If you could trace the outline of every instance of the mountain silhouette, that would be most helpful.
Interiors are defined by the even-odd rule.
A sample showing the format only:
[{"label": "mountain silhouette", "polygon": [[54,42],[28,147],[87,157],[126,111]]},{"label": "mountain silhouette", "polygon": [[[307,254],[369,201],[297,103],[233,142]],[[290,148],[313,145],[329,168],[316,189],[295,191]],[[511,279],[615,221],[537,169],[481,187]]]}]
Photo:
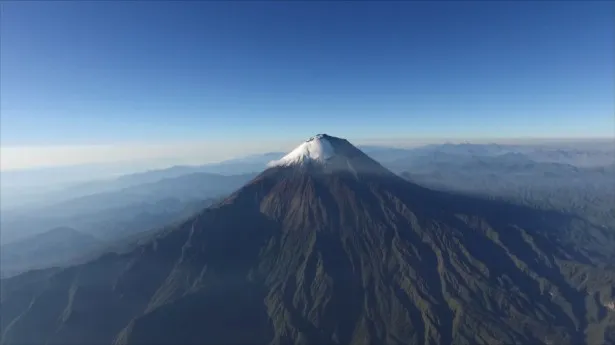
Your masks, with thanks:
[{"label": "mountain silhouette", "polygon": [[148,241],[125,253],[108,253],[88,263],[63,269],[34,271],[3,280],[0,303],[2,344],[363,344],[598,344],[615,342],[615,313],[608,307],[615,298],[615,270],[601,254],[585,251],[570,240],[581,226],[585,234],[598,234],[601,230],[570,216],[499,202],[431,190],[407,181],[385,169],[346,140],[322,134],[309,139],[220,203],[205,209],[180,225],[163,229]]}]

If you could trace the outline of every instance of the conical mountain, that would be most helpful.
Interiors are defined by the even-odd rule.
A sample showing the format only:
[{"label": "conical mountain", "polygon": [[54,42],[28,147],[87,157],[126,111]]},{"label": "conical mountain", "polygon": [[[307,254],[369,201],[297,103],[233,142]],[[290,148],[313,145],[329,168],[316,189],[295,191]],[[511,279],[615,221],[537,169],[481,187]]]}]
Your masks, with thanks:
[{"label": "conical mountain", "polygon": [[597,262],[596,255],[571,247],[567,239],[577,226],[588,232],[597,231],[591,225],[569,217],[498,202],[434,191],[412,184],[394,175],[342,138],[320,135],[309,139],[221,203],[203,211],[186,222],[161,231],[156,238],[128,253],[106,255],[89,263],[65,269],[32,272],[3,281],[1,306],[3,344],[43,343],[190,344],[491,344],[532,343],[569,344],[614,342],[615,315],[607,308],[613,297],[614,270]]}]

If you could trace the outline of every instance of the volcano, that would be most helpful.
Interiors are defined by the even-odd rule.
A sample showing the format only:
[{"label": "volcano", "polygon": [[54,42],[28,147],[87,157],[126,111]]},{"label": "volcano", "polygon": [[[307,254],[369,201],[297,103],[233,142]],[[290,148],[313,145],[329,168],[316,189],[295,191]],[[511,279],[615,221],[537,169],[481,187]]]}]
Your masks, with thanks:
[{"label": "volcano", "polygon": [[263,173],[218,204],[203,210],[184,222],[161,230],[155,237],[127,252],[107,254],[93,261],[68,268],[35,271],[3,280],[0,303],[2,344],[461,344],[570,344],[615,342],[615,315],[605,306],[614,299],[615,269],[597,262],[597,255],[583,251],[567,240],[579,226],[587,233],[598,231],[592,225],[565,215],[490,200],[435,191],[413,184],[390,172],[344,139],[322,134],[310,138],[280,160],[271,162]]}]

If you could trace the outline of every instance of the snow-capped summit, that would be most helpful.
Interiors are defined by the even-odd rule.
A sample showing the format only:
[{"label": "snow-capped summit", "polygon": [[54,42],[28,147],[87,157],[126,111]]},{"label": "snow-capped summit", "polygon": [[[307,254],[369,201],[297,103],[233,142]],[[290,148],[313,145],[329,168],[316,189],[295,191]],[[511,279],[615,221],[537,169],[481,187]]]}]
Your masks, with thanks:
[{"label": "snow-capped summit", "polygon": [[336,153],[334,146],[330,140],[333,138],[325,134],[319,134],[308,139],[285,156],[278,160],[272,161],[268,164],[270,167],[277,166],[282,166],[301,165],[309,163],[320,163],[322,164],[333,157]]},{"label": "snow-capped summit", "polygon": [[291,167],[300,168],[304,171],[309,171],[313,173],[329,173],[346,172],[356,176],[366,174],[391,175],[393,174],[383,167],[349,142],[347,140],[325,134],[318,134],[308,139],[282,158],[268,163],[268,168],[286,168]]}]

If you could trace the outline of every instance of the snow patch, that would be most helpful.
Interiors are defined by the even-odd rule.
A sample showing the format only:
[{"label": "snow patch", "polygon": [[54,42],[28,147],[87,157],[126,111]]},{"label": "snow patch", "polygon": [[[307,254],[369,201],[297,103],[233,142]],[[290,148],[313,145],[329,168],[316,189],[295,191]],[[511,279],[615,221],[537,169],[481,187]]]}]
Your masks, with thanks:
[{"label": "snow patch", "polygon": [[279,160],[272,161],[268,163],[269,167],[281,166],[300,165],[312,162],[323,164],[329,159],[335,155],[335,151],[332,144],[327,139],[325,135],[318,135],[309,139],[297,147]]}]

